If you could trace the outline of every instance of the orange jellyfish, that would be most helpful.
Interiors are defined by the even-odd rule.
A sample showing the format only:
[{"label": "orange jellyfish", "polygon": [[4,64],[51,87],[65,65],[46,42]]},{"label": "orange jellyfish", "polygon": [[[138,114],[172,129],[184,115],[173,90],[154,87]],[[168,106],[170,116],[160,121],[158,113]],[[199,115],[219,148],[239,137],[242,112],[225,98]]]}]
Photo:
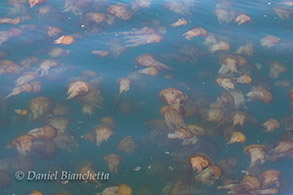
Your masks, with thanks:
[{"label": "orange jellyfish", "polygon": [[27,93],[31,92],[33,88],[32,89],[32,85],[28,84],[22,84],[24,85],[14,87],[11,93],[6,96],[5,99],[8,99],[9,97],[18,95],[24,92],[28,92]]},{"label": "orange jellyfish", "polygon": [[205,184],[209,185],[213,185],[215,181],[216,180],[220,179],[222,175],[222,171],[220,167],[216,165],[211,165],[195,176],[195,181]]},{"label": "orange jellyfish", "polygon": [[252,167],[257,164],[261,164],[261,165],[265,163],[265,159],[266,147],[264,145],[258,144],[252,144],[254,145],[249,145],[244,148],[244,151],[245,153],[250,155],[251,159],[250,163],[250,167]]},{"label": "orange jellyfish", "polygon": [[233,127],[239,124],[242,128],[243,126],[247,116],[246,115],[244,112],[236,111],[232,113],[233,117],[232,115],[233,125]]},{"label": "orange jellyfish", "polygon": [[271,132],[275,130],[276,129],[280,128],[280,124],[279,121],[273,118],[270,118],[270,119],[266,121],[266,122],[261,125],[264,127],[265,127],[265,132]]},{"label": "orange jellyfish", "polygon": [[[7,74],[17,74],[23,69],[20,67],[21,66],[17,64],[12,61],[8,60],[0,60],[0,75]],[[0,41],[0,46],[1,44],[1,40]],[[1,36],[0,38],[1,39]]]},{"label": "orange jellyfish", "polygon": [[233,79],[232,77],[226,76],[219,76],[216,78],[216,82],[218,85],[226,90],[233,89],[235,89],[236,83]]},{"label": "orange jellyfish", "polygon": [[262,183],[262,189],[265,189],[273,187],[278,187],[279,189],[280,185],[280,181],[279,180],[282,174],[280,171],[271,169],[272,170],[267,170],[263,172],[260,176],[260,180]]},{"label": "orange jellyfish", "polygon": [[251,84],[252,80],[252,78],[247,74],[243,74],[239,77],[238,77],[236,81],[238,82],[236,83],[249,84],[247,85]]},{"label": "orange jellyfish", "polygon": [[68,88],[67,93],[69,96],[65,99],[71,99],[78,96],[83,96],[90,92],[91,91],[91,87],[90,84],[84,81],[73,81],[68,84]]},{"label": "orange jellyfish", "polygon": [[49,56],[52,58],[63,57],[67,56],[70,52],[70,50],[66,50],[60,47],[56,47],[52,49],[49,51]]},{"label": "orange jellyfish", "polygon": [[116,16],[118,18],[123,20],[127,20],[131,18],[133,15],[133,13],[127,4],[120,3],[116,3],[118,4],[112,5],[107,9],[108,13],[109,13]]},{"label": "orange jellyfish", "polygon": [[17,109],[13,110],[16,111],[14,112],[21,116],[27,116],[29,112],[27,109]]},{"label": "orange jellyfish", "polygon": [[282,140],[281,140],[276,143],[276,147],[269,152],[267,158],[271,161],[275,161],[281,158],[286,158],[284,157],[291,158],[292,158],[293,154],[293,142],[292,140],[288,140],[284,139]]},{"label": "orange jellyfish", "polygon": [[225,114],[224,110],[221,108],[209,108],[211,109],[206,109],[200,110],[200,114],[201,118],[202,118],[208,121],[216,123],[220,122],[223,118],[224,118]]},{"label": "orange jellyfish", "polygon": [[[95,172],[95,168],[93,164],[91,163],[87,163],[89,164],[86,164],[79,169],[78,172],[79,174],[86,175],[84,174],[89,175],[96,175],[97,173]],[[87,182],[94,183],[98,185],[99,186],[101,186],[101,184],[99,180],[96,179],[98,178],[90,177],[86,179]]]},{"label": "orange jellyfish", "polygon": [[241,54],[245,55],[250,56],[253,54],[253,44],[250,42],[246,44],[239,47],[236,52],[237,54]]},{"label": "orange jellyfish", "polygon": [[168,88],[161,90],[159,93],[159,99],[164,103],[168,105],[170,105],[174,107],[175,108],[180,108],[180,106],[188,102],[188,98],[187,94],[186,94],[180,90],[175,88]]},{"label": "orange jellyfish", "polygon": [[125,137],[119,142],[118,147],[118,151],[123,151],[127,153],[132,153],[137,147],[134,141],[133,140],[132,136],[127,136]]},{"label": "orange jellyfish", "polygon": [[39,5],[44,3],[48,1],[46,0],[28,0],[28,2],[30,6],[30,8],[34,7],[35,5]]},{"label": "orange jellyfish", "polygon": [[122,157],[120,155],[116,154],[109,154],[105,156],[104,159],[107,163],[109,168],[109,171],[112,172],[114,171],[116,174],[118,170],[117,168],[122,160]]},{"label": "orange jellyfish", "polygon": [[57,134],[57,130],[53,127],[48,125],[49,126],[42,126],[42,127],[31,130],[30,130],[28,134],[29,134],[35,137],[35,138],[42,139],[50,139],[54,138]]},{"label": "orange jellyfish", "polygon": [[194,154],[189,157],[189,162],[191,165],[193,169],[194,171],[195,169],[198,173],[202,172],[202,171],[210,166],[211,166],[211,162],[208,157],[207,157],[204,155]]},{"label": "orange jellyfish", "polygon": [[182,108],[180,109],[179,110],[169,105],[165,105],[167,106],[163,106],[160,110],[161,114],[164,116],[165,120],[166,123],[170,131],[173,131],[180,128],[185,128],[186,126],[183,117],[183,112]]},{"label": "orange jellyfish", "polygon": [[227,144],[237,143],[241,143],[242,144],[246,141],[246,137],[243,133],[238,131],[235,131],[231,133],[231,137],[229,141],[228,140]]},{"label": "orange jellyfish", "polygon": [[271,48],[272,47],[281,41],[280,40],[278,37],[270,35],[268,35],[264,37],[260,42],[263,47]]},{"label": "orange jellyfish", "polygon": [[193,136],[191,132],[188,128],[179,128],[177,129],[173,132],[168,134],[167,137],[170,139],[181,139],[179,140],[185,139],[189,139],[183,141],[183,145],[191,144],[195,144],[197,141],[197,140],[196,136]]},{"label": "orange jellyfish", "polygon": [[151,66],[149,67],[148,67],[138,71],[138,73],[143,74],[149,75],[154,77],[158,75],[159,71],[156,67],[152,66]]},{"label": "orange jellyfish", "polygon": [[16,25],[20,23],[21,19],[22,18],[18,17],[11,19],[13,18],[3,17],[5,18],[0,18],[0,24],[12,24]]},{"label": "orange jellyfish", "polygon": [[94,128],[93,132],[94,132],[96,143],[97,146],[99,147],[103,142],[108,140],[114,133],[113,129],[109,127],[105,126],[99,126],[95,128]]},{"label": "orange jellyfish", "polygon": [[173,27],[176,27],[188,25],[188,21],[183,18],[178,19],[175,23],[169,24]]},{"label": "orange jellyfish", "polygon": [[229,23],[233,21],[235,19],[235,15],[236,13],[234,11],[230,10],[223,6],[219,5],[217,5],[217,7],[214,12],[215,12],[216,15],[218,19],[218,22],[221,24],[225,23]]},{"label": "orange jellyfish", "polygon": [[18,137],[13,140],[11,144],[12,146],[16,147],[16,148],[18,152],[21,156],[26,156],[30,151],[31,153],[31,151],[33,147],[33,142],[35,139],[35,137],[31,135],[22,135]]},{"label": "orange jellyfish", "polygon": [[251,22],[252,20],[252,18],[246,14],[240,14],[240,15],[236,17],[235,22],[236,24],[237,22],[239,26],[244,23]]},{"label": "orange jellyfish", "polygon": [[230,50],[230,46],[229,43],[228,43],[225,41],[221,41],[219,42],[218,42],[210,47],[209,50],[211,53],[214,53],[218,51],[228,51]]},{"label": "orange jellyfish", "polygon": [[126,184],[120,184],[115,186],[114,186],[106,188],[105,188],[103,192],[96,194],[99,195],[133,195],[134,193],[132,187]]},{"label": "orange jellyfish", "polygon": [[15,85],[17,86],[21,86],[21,85],[29,83],[31,81],[32,81],[38,77],[38,75],[36,73],[32,72],[25,72],[15,81]]},{"label": "orange jellyfish", "polygon": [[73,36],[67,35],[62,35],[62,36],[55,40],[54,43],[55,44],[57,44],[70,45],[74,43],[75,39]]},{"label": "orange jellyfish", "polygon": [[270,68],[269,77],[275,79],[279,78],[280,74],[281,74],[288,71],[288,68],[284,65],[278,62],[274,61],[269,63],[270,64]]},{"label": "orange jellyfish", "polygon": [[186,39],[189,40],[194,37],[201,36],[205,36],[207,35],[207,31],[204,29],[200,27],[195,27],[197,28],[194,28],[188,31],[181,36],[185,36]]},{"label": "orange jellyfish", "polygon": [[132,82],[132,80],[128,78],[124,77],[120,78],[117,80],[117,82],[119,85],[119,90],[120,90],[119,94],[121,94],[121,93],[129,91],[130,87],[130,85]]},{"label": "orange jellyfish", "polygon": [[273,97],[272,93],[267,89],[262,86],[254,86],[253,88],[252,86],[252,91],[251,91],[245,95],[248,97],[248,102],[257,101],[263,101],[265,103],[270,103],[272,101]]},{"label": "orange jellyfish", "polygon": [[157,60],[155,55],[151,54],[147,54],[149,53],[141,55],[136,58],[135,63],[140,65],[143,66],[150,67],[154,67],[159,70],[164,69],[171,69],[170,67],[162,63]]},{"label": "orange jellyfish", "polygon": [[224,75],[225,75],[229,73],[233,74],[234,73],[238,72],[237,67],[237,65],[238,61],[236,57],[231,55],[227,55],[222,58],[221,57],[220,64],[221,62],[221,67],[218,72],[219,74]]},{"label": "orange jellyfish", "polygon": [[47,75],[48,75],[49,71],[49,69],[50,69],[59,65],[59,63],[55,60],[46,60],[42,62],[39,66],[40,67],[36,69],[35,73],[38,74],[40,71],[40,77]]},{"label": "orange jellyfish", "polygon": [[261,189],[261,183],[259,179],[253,176],[249,175],[244,175],[240,183],[236,184],[230,184],[222,186],[219,186],[218,189],[229,189],[229,190],[228,194],[237,195],[251,194],[251,193],[255,194],[256,191]]},{"label": "orange jellyfish", "polygon": [[39,96],[30,100],[28,105],[28,109],[32,112],[33,116],[33,119],[36,120],[46,116],[52,114],[52,112],[55,106],[55,102],[51,99],[49,97]]},{"label": "orange jellyfish", "polygon": [[105,14],[96,12],[88,12],[90,13],[86,13],[84,17],[84,18],[87,24],[88,23],[92,23],[99,24],[105,22],[106,22],[107,18],[107,16]]}]

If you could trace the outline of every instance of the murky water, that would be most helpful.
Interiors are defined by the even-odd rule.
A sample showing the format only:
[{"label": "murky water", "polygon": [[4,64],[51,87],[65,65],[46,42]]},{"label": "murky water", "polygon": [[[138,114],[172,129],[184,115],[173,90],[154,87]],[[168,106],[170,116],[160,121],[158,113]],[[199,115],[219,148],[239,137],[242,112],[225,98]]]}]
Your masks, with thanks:
[{"label": "murky water", "polygon": [[[38,0],[1,0],[0,5],[0,134],[0,194],[28,194],[37,189],[44,194],[96,194],[104,191],[104,195],[127,194],[145,195],[152,194],[226,194],[230,190],[235,194],[292,194],[293,170],[292,166],[293,146],[292,140],[293,124],[292,112],[293,108],[292,65],[293,4],[292,0],[278,1],[230,1],[160,0],[156,1],[144,0],[115,1],[111,0]],[[61,178],[62,172],[82,175],[109,174],[109,178],[86,180],[70,178]],[[266,184],[264,172],[268,170],[275,170],[279,175]],[[37,173],[53,177],[50,179],[37,177]],[[287,144],[283,151],[276,147],[281,143]],[[106,193],[107,189],[117,189],[121,192]],[[250,184],[244,177],[250,177],[255,180]],[[236,184],[228,189],[222,189],[231,183]],[[251,150],[246,146],[259,144]],[[201,159],[200,164],[194,155]],[[112,171],[111,162],[115,165]]]}]

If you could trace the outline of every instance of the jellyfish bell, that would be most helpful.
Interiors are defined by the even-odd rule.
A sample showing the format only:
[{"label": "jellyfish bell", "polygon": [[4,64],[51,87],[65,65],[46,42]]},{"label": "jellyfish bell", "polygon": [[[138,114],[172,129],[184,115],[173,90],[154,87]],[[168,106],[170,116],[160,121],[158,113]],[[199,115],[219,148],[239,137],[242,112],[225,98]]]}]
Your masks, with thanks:
[{"label": "jellyfish bell", "polygon": [[67,56],[70,52],[70,50],[64,50],[64,49],[60,47],[56,47],[54,48],[49,51],[49,56],[52,58],[62,57]]},{"label": "jellyfish bell", "polygon": [[166,123],[170,131],[173,131],[180,128],[185,128],[186,126],[183,117],[183,109],[181,108],[179,108],[179,110],[169,105],[168,105],[161,107],[160,111],[163,116],[164,116],[165,120]]},{"label": "jellyfish bell", "polygon": [[42,126],[42,127],[31,130],[30,130],[28,134],[32,135],[33,136],[37,139],[47,139],[49,140],[54,138],[57,134],[57,130],[53,127],[49,125],[47,126]]},{"label": "jellyfish bell", "polygon": [[67,87],[68,88],[67,93],[69,95],[66,99],[68,100],[69,99],[75,98],[73,97],[83,96],[90,92],[92,89],[89,83],[88,83],[84,81],[81,81],[77,80],[79,81],[74,81],[69,83]]},{"label": "jellyfish bell", "polygon": [[14,110],[16,114],[17,113],[19,115],[24,117],[28,115],[29,113],[30,112],[26,109],[16,109]]},{"label": "jellyfish bell", "polygon": [[11,144],[12,146],[16,147],[16,148],[18,152],[21,156],[25,156],[29,154],[32,151],[33,147],[33,142],[36,138],[34,136],[27,134],[23,135],[22,135],[14,139]]},{"label": "jellyfish bell", "polygon": [[250,56],[253,54],[253,44],[250,42],[249,42],[246,44],[241,46],[237,49],[236,53],[242,55],[240,54]]},{"label": "jellyfish bell", "polygon": [[107,9],[108,13],[114,15],[118,18],[123,20],[127,20],[131,18],[133,15],[133,13],[127,4],[122,3],[118,3],[114,5],[112,5]]},{"label": "jellyfish bell", "polygon": [[232,77],[226,76],[218,76],[216,79],[216,83],[221,87],[227,90],[231,89],[235,89],[236,83],[233,79]]},{"label": "jellyfish bell", "polygon": [[118,171],[118,167],[121,161],[122,161],[122,157],[120,155],[116,154],[109,154],[105,156],[104,159],[107,162],[109,169],[110,172],[114,172],[117,173]]},{"label": "jellyfish bell", "polygon": [[30,6],[30,8],[32,8],[36,5],[39,5],[44,3],[48,1],[46,0],[28,0],[28,2]]},{"label": "jellyfish bell", "polygon": [[150,67],[154,67],[158,69],[158,70],[165,69],[170,69],[168,70],[172,69],[168,66],[164,64],[163,64],[157,60],[155,55],[147,53],[141,55],[136,58],[135,63],[140,65],[143,66]]},{"label": "jellyfish bell", "polygon": [[94,128],[93,132],[95,137],[96,145],[99,147],[103,142],[108,140],[114,133],[114,132],[112,128],[107,126],[98,126]]},{"label": "jellyfish bell", "polygon": [[271,102],[273,98],[273,94],[267,89],[262,86],[254,86],[253,88],[252,86],[252,91],[251,91],[245,95],[248,97],[248,102],[257,101],[262,101],[267,104]]},{"label": "jellyfish bell", "polygon": [[[85,175],[85,174],[90,175],[96,175],[96,173],[94,165],[92,163],[88,163],[84,165],[78,170],[79,175],[80,174]],[[92,183],[94,183],[98,185],[98,186],[102,186],[101,185],[100,181],[99,181],[93,177],[89,177],[88,179],[84,180],[85,181]]]},{"label": "jellyfish bell", "polygon": [[286,158],[284,157],[291,158],[292,158],[293,154],[293,141],[291,140],[290,140],[285,139],[281,140],[276,143],[276,147],[270,151],[269,152],[267,156],[267,159],[274,162],[275,161],[281,158]]},{"label": "jellyfish bell", "polygon": [[270,48],[274,46],[278,43],[280,42],[280,38],[277,37],[272,35],[268,35],[264,37],[260,42],[263,47],[265,47]]},{"label": "jellyfish bell", "polygon": [[107,16],[105,14],[97,12],[88,12],[90,13],[86,13],[84,17],[84,20],[88,23],[93,23],[98,24],[103,23],[107,21]]},{"label": "jellyfish bell", "polygon": [[230,46],[228,42],[224,41],[219,41],[221,42],[218,42],[210,47],[209,50],[211,53],[214,53],[218,51],[224,51],[228,52],[230,50]]},{"label": "jellyfish bell", "polygon": [[181,106],[180,105],[184,104],[188,102],[188,98],[187,94],[186,94],[180,90],[175,88],[168,88],[161,90],[159,93],[159,99],[164,103],[172,106],[177,108]]},{"label": "jellyfish bell", "polygon": [[209,185],[213,185],[215,180],[216,180],[220,179],[222,175],[222,171],[220,167],[216,165],[211,165],[195,176],[195,181],[198,182]]},{"label": "jellyfish bell", "polygon": [[188,31],[181,36],[185,36],[186,39],[189,40],[194,37],[201,36],[206,36],[208,34],[206,30],[205,29],[200,27],[195,27],[197,28],[194,28]]},{"label": "jellyfish bell", "polygon": [[209,108],[211,109],[206,109],[200,110],[200,114],[201,118],[202,118],[207,121],[209,121],[215,123],[219,123],[223,118],[224,120],[225,114],[225,113],[223,109],[224,108]]},{"label": "jellyfish bell", "polygon": [[241,76],[236,79],[237,83],[248,84],[248,85],[251,84],[252,80],[252,78],[247,74],[242,74]]},{"label": "jellyfish bell", "polygon": [[69,35],[63,35],[61,36],[57,39],[54,41],[54,45],[55,44],[70,45],[74,43],[75,39],[73,36]]},{"label": "jellyfish bell", "polygon": [[242,128],[247,117],[246,113],[238,111],[236,111],[232,113],[232,115],[233,127],[237,125],[240,125]]},{"label": "jellyfish bell", "polygon": [[132,82],[132,80],[128,78],[124,77],[120,78],[117,80],[117,82],[119,85],[119,90],[120,90],[119,94],[121,94],[121,93],[129,91],[130,87],[130,85]]},{"label": "jellyfish bell", "polygon": [[223,57],[222,57],[220,61],[221,67],[218,72],[219,74],[224,75],[228,74],[229,73],[233,74],[234,73],[238,72],[237,67],[237,65],[238,61],[236,57],[231,55],[227,55]]},{"label": "jellyfish bell", "polygon": [[[184,139],[189,139],[193,137],[192,134],[189,129],[185,128],[177,128],[179,129],[175,129],[175,131],[171,133],[170,133],[166,136],[170,139],[178,139],[182,140]],[[195,143],[197,141],[196,137],[194,135],[195,139]],[[194,140],[189,140],[192,141]],[[183,140],[185,141],[187,140]],[[186,144],[188,144],[187,142]],[[184,143],[183,145],[185,145]]]},{"label": "jellyfish bell", "polygon": [[265,128],[265,132],[271,132],[275,130],[276,129],[280,128],[280,124],[279,121],[273,118],[271,118],[264,123],[261,125]]},{"label": "jellyfish bell", "polygon": [[132,136],[127,136],[125,137],[119,142],[118,147],[118,151],[123,151],[127,153],[131,153],[135,151],[137,147],[134,141],[133,140]]},{"label": "jellyfish bell", "polygon": [[238,131],[235,131],[231,133],[231,137],[229,141],[228,140],[227,144],[237,143],[241,143],[242,144],[246,141],[246,137],[243,133]]},{"label": "jellyfish bell", "polygon": [[203,171],[205,169],[211,165],[211,160],[210,162],[209,158],[204,155],[196,154],[194,154],[189,157],[189,162],[191,165],[193,169],[194,170],[195,170],[199,173]]},{"label": "jellyfish bell", "polygon": [[238,23],[239,26],[244,23],[247,23],[252,21],[252,18],[246,14],[241,14],[237,16],[235,20],[235,23]]},{"label": "jellyfish bell", "polygon": [[188,21],[183,18],[178,19],[175,23],[169,24],[173,27],[176,27],[188,25]]},{"label": "jellyfish bell", "polygon": [[265,163],[265,156],[267,148],[263,145],[259,144],[252,144],[254,145],[249,145],[244,148],[244,151],[245,153],[250,155],[251,159],[250,163],[250,167],[252,167],[256,165],[257,164],[261,164],[261,165]]},{"label": "jellyfish bell", "polygon": [[34,98],[29,101],[28,108],[33,115],[33,119],[35,120],[42,119],[42,118],[47,116],[51,114],[52,114],[53,108],[55,107],[55,103],[51,98],[42,96],[39,96]]},{"label": "jellyfish bell", "polygon": [[268,170],[267,170],[262,173],[259,178],[260,178],[260,180],[262,184],[262,189],[272,188],[273,187],[278,187],[279,189],[280,185],[280,181],[279,180],[282,174],[280,171],[272,169]]},{"label": "jellyfish bell", "polygon": [[274,61],[273,61],[268,64],[270,64],[270,68],[269,77],[275,79],[279,78],[279,76],[283,73],[288,71],[288,67],[287,67],[284,65],[278,62]]}]

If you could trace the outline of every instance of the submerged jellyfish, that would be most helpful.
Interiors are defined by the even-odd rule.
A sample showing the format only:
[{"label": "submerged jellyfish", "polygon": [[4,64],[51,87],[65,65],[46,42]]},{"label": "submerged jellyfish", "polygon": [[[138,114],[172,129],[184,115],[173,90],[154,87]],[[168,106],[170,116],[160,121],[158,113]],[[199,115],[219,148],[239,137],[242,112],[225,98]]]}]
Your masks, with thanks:
[{"label": "submerged jellyfish", "polygon": [[250,155],[251,158],[250,167],[252,167],[257,164],[261,164],[261,165],[265,163],[265,159],[266,147],[264,145],[258,144],[254,144],[245,147],[244,150],[245,153]]},{"label": "submerged jellyfish", "polygon": [[220,179],[222,175],[222,171],[220,167],[216,165],[211,165],[195,176],[195,181],[205,184],[209,185],[213,185],[215,181],[216,180]]},{"label": "submerged jellyfish", "polygon": [[36,120],[46,116],[52,114],[53,108],[54,110],[55,105],[54,101],[51,98],[47,97],[39,96],[30,100],[28,105],[28,109],[32,112],[33,116],[33,119]]},{"label": "submerged jellyfish", "polygon": [[127,20],[131,18],[133,16],[133,12],[132,11],[127,4],[120,3],[116,3],[118,4],[112,5],[107,9],[108,13],[109,13],[116,16],[118,18],[123,20]]},{"label": "submerged jellyfish", "polygon": [[221,67],[218,72],[219,74],[224,75],[228,74],[229,73],[233,74],[234,73],[238,72],[237,67],[237,65],[238,61],[236,57],[231,55],[228,55],[221,58],[220,63],[221,63]]},{"label": "submerged jellyfish", "polygon": [[231,89],[235,89],[236,83],[233,79],[232,77],[226,76],[218,76],[216,79],[216,83],[221,87],[227,90]]},{"label": "submerged jellyfish", "polygon": [[31,151],[33,147],[33,142],[36,138],[32,135],[22,135],[18,137],[13,140],[11,144],[12,146],[16,147],[16,148],[18,152],[21,156],[26,156],[30,151],[31,153]]},{"label": "submerged jellyfish", "polygon": [[132,136],[127,136],[125,137],[119,142],[118,147],[118,151],[123,151],[128,153],[132,153],[137,147],[134,141],[133,140]]},{"label": "submerged jellyfish", "polygon": [[114,186],[106,188],[105,188],[103,192],[96,194],[99,195],[133,195],[134,193],[132,187],[126,184],[120,184],[115,186]]},{"label": "submerged jellyfish", "polygon": [[128,78],[124,77],[120,78],[117,80],[117,82],[119,85],[119,90],[120,90],[119,94],[121,94],[121,93],[129,91],[130,87],[130,85],[132,82],[132,80]]},{"label": "submerged jellyfish", "polygon": [[223,108],[209,108],[211,109],[206,109],[200,110],[201,119],[202,117],[205,120],[216,123],[220,122],[224,117],[225,116],[225,112],[224,112]]},{"label": "submerged jellyfish", "polygon": [[272,47],[281,41],[280,40],[278,37],[270,35],[268,35],[264,37],[260,42],[263,47],[271,48]]},{"label": "submerged jellyfish", "polygon": [[21,19],[20,17],[13,18],[3,17],[5,18],[0,18],[0,24],[11,24],[18,25],[16,24],[20,23]]},{"label": "submerged jellyfish", "polygon": [[161,90],[159,93],[159,99],[164,103],[168,105],[170,105],[175,108],[180,108],[180,106],[188,102],[188,98],[187,94],[186,94],[180,90],[175,88],[168,88]]},{"label": "submerged jellyfish", "polygon": [[288,140],[284,139],[282,140],[281,140],[276,143],[276,147],[270,151],[269,152],[267,156],[267,159],[271,161],[275,161],[281,158],[286,158],[284,157],[291,158],[292,158],[293,152],[293,142],[292,140]]},{"label": "submerged jellyfish", "polygon": [[214,53],[218,51],[228,51],[230,50],[230,46],[229,43],[228,43],[225,41],[221,41],[219,42],[218,42],[210,47],[209,50],[211,53]]},{"label": "submerged jellyfish", "polygon": [[[84,174],[91,175],[96,175],[97,173],[95,171],[94,165],[91,163],[89,163],[85,165],[80,168],[78,172],[80,173],[78,174],[86,175]],[[97,184],[98,186],[102,186],[101,185],[100,181],[99,181],[93,177],[89,177],[89,178],[85,180],[85,181]]]},{"label": "submerged jellyfish", "polygon": [[184,110],[180,109],[179,110],[171,106],[167,105],[165,106],[163,106],[160,110],[161,114],[164,116],[165,120],[166,123],[170,131],[173,131],[180,128],[185,128],[186,126],[183,117],[183,111]]},{"label": "submerged jellyfish", "polygon": [[151,54],[147,54],[149,53],[141,55],[136,58],[135,63],[140,65],[143,66],[150,67],[154,67],[159,70],[164,69],[171,69],[170,67],[162,63],[157,60],[155,55]]},{"label": "submerged jellyfish", "polygon": [[292,87],[289,91],[289,97],[292,101],[293,99],[293,89]]},{"label": "submerged jellyfish", "polygon": [[273,97],[272,93],[267,89],[262,86],[254,86],[253,88],[252,86],[252,91],[251,91],[245,95],[249,98],[248,99],[247,101],[251,102],[252,101],[263,101],[265,103],[270,103],[272,101]]},{"label": "submerged jellyfish", "polygon": [[270,118],[270,119],[266,121],[266,122],[261,125],[264,127],[265,127],[265,132],[271,132],[275,130],[276,129],[280,128],[280,124],[279,121],[273,118]]},{"label": "submerged jellyfish", "polygon": [[173,27],[184,26],[188,24],[188,21],[183,18],[178,19],[175,23],[169,24]]},{"label": "submerged jellyfish", "polygon": [[44,61],[40,64],[38,69],[36,69],[35,73],[38,74],[40,73],[40,77],[47,75],[48,75],[49,71],[49,69],[50,69],[59,65],[59,63],[55,60],[46,60]]},{"label": "submerged jellyfish", "polygon": [[280,75],[281,74],[288,71],[288,68],[284,65],[278,62],[273,61],[273,62],[268,63],[270,64],[270,68],[269,77],[275,79],[277,79]]},{"label": "submerged jellyfish", "polygon": [[195,144],[197,141],[197,139],[194,135],[192,138],[192,134],[188,128],[179,128],[177,129],[173,132],[168,134],[167,137],[170,139],[181,139],[179,140],[186,139],[183,141],[183,145],[186,145],[192,143],[190,144]]},{"label": "submerged jellyfish", "polygon": [[243,74],[239,77],[238,77],[236,81],[238,82],[236,83],[249,84],[247,85],[251,84],[252,80],[252,78],[247,74]]},{"label": "submerged jellyfish", "polygon": [[234,111],[236,112],[233,112],[233,118],[232,116],[233,120],[232,118],[233,122],[233,127],[239,124],[239,125],[243,127],[246,117],[246,114],[242,112],[238,111]]},{"label": "submerged jellyfish", "polygon": [[63,35],[61,36],[57,39],[54,41],[54,45],[55,44],[70,45],[74,43],[75,39],[73,36],[67,35]]},{"label": "submerged jellyfish", "polygon": [[201,36],[205,36],[207,35],[207,31],[203,28],[199,27],[195,28],[194,28],[188,31],[181,36],[185,36],[186,39],[189,40],[194,37]]},{"label": "submerged jellyfish", "polygon": [[260,176],[260,180],[262,184],[262,189],[266,189],[270,188],[275,187],[279,188],[280,186],[280,182],[279,180],[282,174],[280,171],[271,169],[269,170],[267,170],[263,172]]},{"label": "submerged jellyfish", "polygon": [[118,170],[117,168],[122,160],[122,157],[120,155],[116,154],[109,154],[105,156],[104,159],[107,163],[109,168],[109,171],[112,172],[114,171],[116,174]]},{"label": "submerged jellyfish", "polygon": [[99,147],[100,146],[102,142],[107,141],[114,133],[113,129],[109,127],[105,126],[99,126],[95,128],[93,129],[95,130],[93,130],[95,138],[96,144]]},{"label": "submerged jellyfish", "polygon": [[50,126],[42,126],[42,127],[31,130],[30,130],[28,134],[29,134],[35,137],[35,138],[42,139],[50,139],[54,138],[57,134],[57,130],[54,127]]},{"label": "submerged jellyfish", "polygon": [[228,140],[227,144],[237,143],[241,143],[242,144],[246,141],[246,137],[243,133],[238,131],[235,131],[231,133],[231,137],[229,141]]},{"label": "submerged jellyfish", "polygon": [[235,20],[235,23],[238,23],[239,26],[244,23],[251,22],[252,20],[252,18],[246,14],[241,14],[237,16]]},{"label": "submerged jellyfish", "polygon": [[46,0],[28,0],[29,5],[30,3],[30,8],[34,7],[35,5],[39,5],[44,3],[48,1]]},{"label": "submerged jellyfish", "polygon": [[68,84],[68,89],[67,93],[69,96],[65,99],[71,99],[77,96],[82,96],[90,92],[91,91],[91,87],[90,84],[84,81],[73,81]]},{"label": "submerged jellyfish", "polygon": [[253,44],[250,42],[246,44],[239,47],[236,52],[237,54],[241,54],[245,55],[250,56],[253,54]]},{"label": "submerged jellyfish", "polygon": [[189,157],[189,162],[191,165],[193,169],[194,171],[195,169],[198,173],[202,172],[202,171],[210,166],[211,166],[211,162],[208,157],[207,157],[204,155],[194,154]]}]

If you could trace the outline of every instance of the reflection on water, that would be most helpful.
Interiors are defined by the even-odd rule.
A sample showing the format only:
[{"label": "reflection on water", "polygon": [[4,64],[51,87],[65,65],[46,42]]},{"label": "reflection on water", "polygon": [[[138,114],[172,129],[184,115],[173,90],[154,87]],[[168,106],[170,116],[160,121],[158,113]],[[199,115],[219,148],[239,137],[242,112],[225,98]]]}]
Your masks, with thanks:
[{"label": "reflection on water", "polygon": [[[292,190],[293,123],[292,112],[293,108],[292,65],[293,0],[263,1],[223,0],[215,1],[177,0],[163,0],[159,1],[143,0],[116,1],[112,0],[8,0],[0,2],[0,130],[0,187],[2,194],[63,194],[140,195],[163,194],[173,195],[206,194],[291,194]],[[61,178],[62,173],[70,173],[72,177]]]}]

